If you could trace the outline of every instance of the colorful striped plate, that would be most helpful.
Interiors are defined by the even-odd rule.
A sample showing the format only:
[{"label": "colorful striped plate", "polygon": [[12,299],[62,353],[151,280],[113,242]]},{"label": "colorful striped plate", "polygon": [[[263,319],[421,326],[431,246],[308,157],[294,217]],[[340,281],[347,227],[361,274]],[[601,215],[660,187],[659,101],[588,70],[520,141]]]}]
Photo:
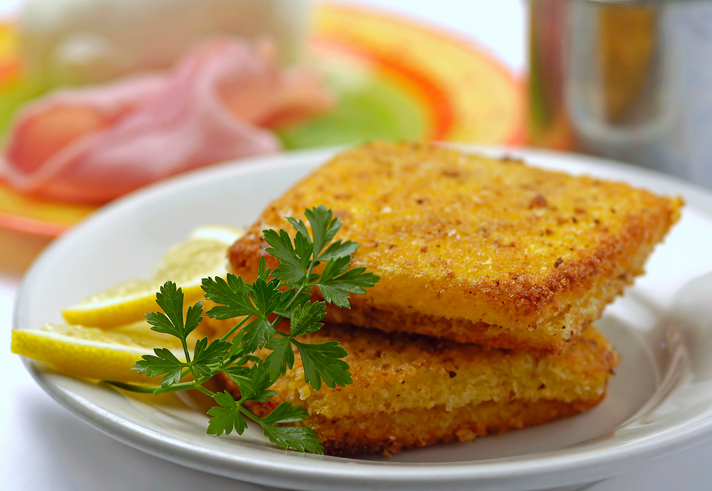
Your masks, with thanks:
[{"label": "colorful striped plate", "polygon": [[[319,3],[315,10],[307,60],[321,69],[338,101],[337,107],[325,116],[279,132],[286,150],[348,144],[377,139],[431,140],[516,145],[523,141],[523,96],[521,83],[506,67],[473,41],[417,20],[370,8]],[[25,196],[0,183],[0,227],[26,233],[52,237],[60,234],[96,209],[92,206],[56,202]],[[0,131],[6,131],[16,108],[35,95],[24,82],[22,65],[17,54],[17,42],[12,24],[3,24],[0,28]]]}]

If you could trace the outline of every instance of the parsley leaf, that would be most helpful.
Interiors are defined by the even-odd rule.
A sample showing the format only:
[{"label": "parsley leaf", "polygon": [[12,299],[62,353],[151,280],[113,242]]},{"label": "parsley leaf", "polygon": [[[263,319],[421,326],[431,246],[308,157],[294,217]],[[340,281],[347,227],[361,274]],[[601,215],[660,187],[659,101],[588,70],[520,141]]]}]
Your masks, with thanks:
[{"label": "parsley leaf", "polygon": [[209,421],[207,433],[219,436],[224,433],[229,434],[234,430],[241,435],[247,427],[247,424],[240,412],[238,405],[229,392],[225,391],[222,393],[216,393],[212,396],[218,405],[208,410],[208,414],[213,417]]},{"label": "parsley leaf", "polygon": [[309,267],[310,262],[313,248],[312,242],[308,235],[305,235],[298,231],[294,239],[294,243],[296,252],[301,261],[301,265],[302,269],[306,271]]},{"label": "parsley leaf", "polygon": [[203,318],[202,314],[203,310],[202,305],[202,301],[200,301],[195,304],[189,307],[188,307],[185,320],[183,333],[185,337],[186,337],[196,329],[200,324]]},{"label": "parsley leaf", "polygon": [[306,409],[298,405],[294,405],[289,402],[283,402],[268,415],[262,418],[262,422],[269,424],[293,423],[301,421],[306,418],[308,414]]},{"label": "parsley leaf", "polygon": [[306,210],[305,214],[312,228],[313,242],[313,253],[315,258],[319,256],[324,247],[330,242],[341,227],[340,218],[332,218],[333,214],[332,210],[328,209],[323,205]]},{"label": "parsley leaf", "polygon": [[161,308],[165,314],[164,315],[168,320],[168,324],[162,324],[156,327],[167,329],[164,331],[157,331],[167,333],[178,337],[182,337],[183,321],[183,296],[182,289],[177,289],[175,283],[169,281],[160,287],[160,291],[156,295],[156,302]]},{"label": "parsley leaf", "polygon": [[323,454],[323,448],[317,434],[310,427],[284,426],[279,426],[262,423],[264,435],[274,444],[282,448],[292,448],[301,452],[308,452],[318,454]]},{"label": "parsley leaf", "polygon": [[202,302],[199,302],[189,308],[185,322],[183,318],[183,302],[184,296],[181,288],[177,288],[175,283],[169,281],[160,287],[160,291],[156,295],[156,302],[164,312],[153,312],[146,314],[146,320],[152,325],[151,329],[156,332],[168,334],[183,340],[194,330],[198,327],[202,319]]},{"label": "parsley leaf", "polygon": [[268,415],[261,419],[260,423],[263,427],[264,434],[275,444],[281,446],[288,446],[298,451],[308,451],[314,453],[323,453],[323,449],[319,440],[316,434],[311,428],[288,426],[275,426],[279,424],[297,423],[305,419],[308,413],[305,409],[297,405],[293,405],[289,402],[283,402]]},{"label": "parsley leaf", "polygon": [[326,302],[331,303],[339,307],[346,308],[350,308],[350,304],[348,298],[348,294],[345,292],[343,290],[326,285],[318,285],[322,295]]},{"label": "parsley leaf", "polygon": [[305,379],[316,391],[320,391],[322,379],[329,388],[333,388],[337,385],[344,386],[352,383],[349,366],[345,361],[341,359],[347,356],[346,350],[339,346],[338,341],[329,341],[325,343],[315,344],[305,344],[292,339],[292,343],[297,347],[301,355]]},{"label": "parsley leaf", "polygon": [[165,348],[156,348],[154,351],[155,355],[143,355],[141,360],[137,361],[132,369],[145,374],[149,377],[164,375],[161,386],[165,387],[179,382],[181,378],[182,369],[187,365],[178,359],[171,351]]},{"label": "parsley leaf", "polygon": [[275,395],[276,391],[267,390],[273,383],[269,376],[267,371],[259,365],[253,365],[253,367],[237,366],[230,367],[224,371],[238,386],[243,400],[250,400],[260,402],[265,402]]},{"label": "parsley leaf", "polygon": [[[207,433],[217,435],[245,432],[248,418],[261,425],[267,439],[282,448],[323,454],[323,448],[316,433],[306,426],[290,426],[302,422],[308,417],[305,408],[283,401],[267,416],[260,418],[250,411],[252,404],[268,403],[279,394],[271,388],[278,378],[294,367],[296,351],[300,354],[305,381],[318,391],[323,384],[331,388],[352,383],[348,364],[343,360],[348,355],[336,340],[314,345],[298,339],[322,329],[327,303],[349,307],[349,293],[362,294],[380,279],[363,268],[350,268],[352,256],[360,245],[351,241],[333,241],[341,226],[341,220],[323,205],[305,211],[308,225],[302,219],[286,218],[294,229],[293,239],[285,230],[265,230],[266,252],[277,258],[278,266],[274,271],[267,268],[265,258],[260,258],[256,279],[250,284],[234,274],[201,280],[206,299],[217,304],[205,314],[216,320],[239,319],[222,337],[211,342],[206,337],[196,341],[191,356],[186,339],[203,321],[202,301],[192,305],[183,313],[184,292],[172,282],[164,283],[155,298],[162,311],[146,314],[152,330],[180,338],[185,361],[166,348],[156,348],[153,355],[145,355],[132,368],[151,377],[163,376],[160,387],[134,386],[120,383],[121,388],[143,392],[160,392],[197,389],[213,398],[217,406],[210,409]],[[203,384],[220,371],[237,384],[240,396],[238,401],[227,391],[216,394]],[[318,289],[327,302],[311,302],[311,296]],[[289,320],[289,331],[274,329],[282,320]],[[193,379],[180,382],[189,371]],[[320,275],[316,267],[323,263]]]},{"label": "parsley leaf", "polygon": [[272,379],[275,380],[286,373],[287,368],[292,368],[294,363],[294,354],[291,345],[291,339],[288,337],[275,337],[265,346],[272,351],[265,359],[263,363]]},{"label": "parsley leaf", "polygon": [[350,241],[342,242],[339,240],[330,245],[318,258],[319,261],[326,261],[343,257],[350,256],[358,250],[360,244]]},{"label": "parsley leaf", "polygon": [[224,320],[244,316],[260,316],[261,312],[255,307],[250,298],[250,293],[249,284],[244,283],[241,277],[238,277],[231,273],[227,273],[227,281],[220,277],[213,278],[209,277],[202,280],[202,288],[205,293],[205,298],[212,301],[218,305],[210,309],[207,313],[208,316],[215,319]]},{"label": "parsley leaf", "polygon": [[264,318],[273,313],[275,309],[280,303],[281,297],[281,293],[278,289],[279,285],[279,281],[277,279],[267,282],[263,278],[258,278],[252,285],[250,292],[251,298],[255,306],[260,313],[260,316]]},{"label": "parsley leaf", "polygon": [[295,219],[291,217],[284,217],[293,227],[296,231],[300,233],[304,236],[311,242],[309,238],[309,233],[307,229],[306,224],[300,219]]},{"label": "parsley leaf", "polygon": [[311,304],[307,304],[293,308],[290,314],[290,336],[296,337],[317,331],[324,325],[320,322],[326,315],[326,306],[324,302],[316,302]]},{"label": "parsley leaf", "polygon": [[332,303],[339,307],[349,308],[348,293],[354,293],[361,294],[366,293],[365,287],[372,287],[381,278],[371,273],[366,273],[363,267],[348,269],[351,259],[350,255],[329,260],[323,271],[317,286],[328,303]]},{"label": "parsley leaf", "polygon": [[231,343],[218,339],[208,345],[208,338],[204,338],[197,341],[195,345],[193,359],[191,365],[199,377],[207,377],[211,376],[212,372],[210,365],[214,365],[222,362],[231,349]]},{"label": "parsley leaf", "polygon": [[277,278],[281,280],[286,280],[294,284],[298,283],[306,274],[305,269],[302,265],[301,259],[297,254],[290,237],[286,231],[282,230],[278,233],[273,230],[268,229],[263,231],[265,240],[271,247],[265,251],[279,260],[279,266],[271,273]]},{"label": "parsley leaf", "polygon": [[231,346],[229,355],[234,359],[241,358],[244,354],[244,349],[242,345],[242,339],[244,335],[244,331],[240,331],[234,335],[231,342]]},{"label": "parsley leaf", "polygon": [[302,305],[306,303],[310,300],[311,292],[311,288],[306,288],[301,293],[297,293],[295,289],[290,289],[283,292],[282,291],[279,303],[276,307],[274,312],[282,317],[286,318],[290,317],[290,313],[288,309],[293,305]]},{"label": "parsley leaf", "polygon": [[251,353],[264,346],[266,342],[273,338],[276,332],[270,321],[266,319],[255,319],[243,327],[241,332],[243,333],[242,346],[245,353]]}]

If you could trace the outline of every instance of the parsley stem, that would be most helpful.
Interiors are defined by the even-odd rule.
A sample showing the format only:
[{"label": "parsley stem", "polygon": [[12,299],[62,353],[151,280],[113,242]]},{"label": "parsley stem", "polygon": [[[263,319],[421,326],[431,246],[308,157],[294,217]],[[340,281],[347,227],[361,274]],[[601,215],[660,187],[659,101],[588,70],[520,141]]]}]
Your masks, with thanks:
[{"label": "parsley stem", "polygon": [[243,399],[239,400],[241,401],[237,401],[237,406],[239,411],[244,414],[253,421],[261,425],[262,425],[264,419],[257,416],[248,409],[246,408],[242,405],[243,401]]},{"label": "parsley stem", "polygon": [[196,389],[205,382],[210,379],[212,375],[211,375],[188,382],[184,382],[171,385],[167,387],[158,387],[158,393],[170,392],[179,391],[183,390]]},{"label": "parsley stem", "polygon": [[[314,259],[311,260],[307,272],[302,281],[302,284],[284,308],[284,312],[289,312],[289,310],[292,305],[299,296],[307,287],[311,285],[308,281],[311,275],[311,271],[316,263],[316,255],[314,255]],[[279,322],[285,318],[279,314],[276,319],[272,323],[272,327],[275,328]],[[288,336],[289,335],[276,331],[280,334],[284,336]]]},{"label": "parsley stem", "polygon": [[284,308],[285,311],[288,312],[290,308],[295,301],[304,290],[308,286],[310,286],[309,279],[311,275],[312,270],[318,261],[316,259],[318,253],[313,253],[313,257],[311,260],[305,276],[302,279],[302,284],[285,307]]},{"label": "parsley stem", "polygon": [[154,391],[161,387],[155,386],[137,385],[114,381],[107,381],[106,383],[125,390],[133,392],[142,393],[154,393]]},{"label": "parsley stem", "polygon": [[[314,387],[321,386],[322,379],[331,388],[352,383],[347,364],[342,359],[347,355],[343,349],[332,349],[339,343],[335,341],[322,344],[303,344],[294,339],[298,335],[315,332],[322,326],[326,303],[348,304],[348,293],[364,293],[363,288],[374,284],[379,278],[360,269],[348,272],[352,254],[359,245],[349,241],[329,244],[340,227],[340,221],[324,205],[305,211],[312,229],[311,234],[302,220],[288,218],[298,233],[293,241],[286,231],[264,230],[265,241],[272,247],[266,251],[278,260],[276,275],[266,268],[264,258],[260,261],[257,280],[247,284],[239,276],[228,275],[227,280],[219,278],[205,278],[202,282],[205,298],[225,307],[217,307],[206,313],[210,317],[230,318],[229,312],[248,313],[215,342],[206,337],[197,341],[192,360],[188,347],[187,334],[198,328],[203,312],[201,303],[196,303],[183,315],[184,292],[172,282],[167,281],[156,295],[156,300],[163,312],[152,313],[146,317],[153,331],[165,333],[181,339],[185,362],[166,348],[154,349],[155,355],[145,355],[134,366],[135,370],[153,377],[164,375],[161,386],[146,386],[120,382],[108,382],[117,388],[135,392],[157,394],[190,390],[197,390],[210,397],[221,407],[210,409],[209,433],[218,435],[236,430],[241,434],[247,420],[260,424],[268,438],[279,447],[321,453],[323,449],[316,434],[308,428],[282,428],[279,424],[303,420],[305,412],[296,406],[279,404],[279,413],[261,418],[244,406],[245,396],[238,401],[226,393],[215,393],[203,384],[220,372],[227,374],[239,385],[243,383],[251,401],[258,404],[268,402],[276,393],[268,388],[293,364],[293,345],[300,350],[306,379]],[[266,358],[255,356],[274,336],[280,336],[272,345],[271,352]],[[326,281],[312,271],[323,262],[330,273]],[[275,330],[285,319],[290,321],[287,332]],[[319,292],[324,299],[317,305],[312,304],[312,296]]]},{"label": "parsley stem", "polygon": [[207,395],[211,397],[212,397],[216,394],[215,393],[206,388],[201,384],[198,384],[195,388]]},{"label": "parsley stem", "polygon": [[[181,337],[181,340],[186,360],[187,367],[195,380],[199,378],[193,368],[190,357],[189,351],[187,345],[187,341],[185,337]],[[181,376],[182,377],[183,376],[183,372],[182,371]]]},{"label": "parsley stem", "polygon": [[251,316],[244,316],[240,322],[239,322],[224,335],[220,338],[223,341],[225,341],[243,325],[245,324],[250,317]]},{"label": "parsley stem", "polygon": [[190,364],[191,360],[190,359],[189,351],[187,347],[187,344],[184,338],[182,341],[184,352],[186,359],[186,363]]}]

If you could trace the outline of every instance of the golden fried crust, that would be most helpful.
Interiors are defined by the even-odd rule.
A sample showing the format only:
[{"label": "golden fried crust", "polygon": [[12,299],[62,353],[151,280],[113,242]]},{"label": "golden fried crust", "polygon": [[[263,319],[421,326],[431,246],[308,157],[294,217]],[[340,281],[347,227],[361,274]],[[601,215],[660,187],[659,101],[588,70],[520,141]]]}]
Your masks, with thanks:
[{"label": "golden fried crust", "polygon": [[[462,341],[486,343],[490,347],[530,346],[549,351],[559,350],[580,329],[600,316],[601,311],[637,275],[642,274],[645,259],[678,218],[681,200],[662,197],[624,184],[536,169],[512,160],[498,161],[429,145],[376,143],[343,152],[272,203],[245,235],[231,247],[228,254],[233,270],[249,279],[255,273],[260,256],[264,256],[263,228],[291,228],[283,216],[303,217],[302,209],[321,204],[331,207],[344,224],[338,238],[360,242],[361,246],[352,262],[382,277],[369,294],[353,297],[354,314],[350,319],[348,311],[339,313],[332,320],[360,325],[368,308],[395,313],[391,317],[415,316],[403,323],[402,329]],[[498,335],[481,336],[476,326],[491,325]],[[448,322],[430,323],[431,318],[455,319],[460,328],[455,330]],[[395,323],[367,326],[395,330]],[[417,316],[428,319],[424,328]]]},{"label": "golden fried crust", "polygon": [[[541,329],[514,332],[500,326],[460,319],[451,319],[404,311],[399,309],[385,310],[376,307],[358,303],[350,309],[330,308],[325,321],[336,324],[349,325],[380,330],[386,332],[404,332],[424,335],[457,342],[483,345],[491,348],[518,349],[530,349],[548,352],[558,352],[574,334],[573,328],[553,335],[560,339],[560,344],[554,344],[551,339],[552,335],[545,332]],[[592,319],[584,317],[575,319],[574,325],[585,328]],[[599,313],[588,317],[597,318]]]},{"label": "golden fried crust", "polygon": [[[331,421],[318,415],[310,418],[308,424],[316,430],[323,443],[325,453],[329,455],[350,455],[385,452],[396,453],[403,449],[427,446],[456,440],[469,441],[491,434],[500,434],[511,429],[520,429],[569,417],[586,411],[594,407],[602,400],[603,396],[599,399],[567,403],[549,400],[484,402],[476,405],[465,406],[448,411],[440,405],[430,409],[404,410],[387,417],[347,417]],[[254,411],[261,416],[268,414],[269,409],[262,407]]]},{"label": "golden fried crust", "polygon": [[[424,337],[326,325],[321,331],[305,337],[305,342],[320,343],[332,339],[339,340],[347,352],[353,383],[344,387],[315,391],[304,382],[303,368],[297,351],[295,366],[272,387],[278,394],[268,404],[252,403],[251,409],[260,413],[267,412],[284,401],[293,401],[306,407],[309,415],[305,423],[313,428],[333,453],[354,453],[364,451],[396,450],[402,447],[418,446],[522,427],[570,415],[592,407],[605,396],[608,379],[619,359],[606,339],[593,327],[588,328],[558,354],[519,350],[488,350],[476,345],[463,345]],[[238,390],[228,378],[221,381],[232,392]]]}]

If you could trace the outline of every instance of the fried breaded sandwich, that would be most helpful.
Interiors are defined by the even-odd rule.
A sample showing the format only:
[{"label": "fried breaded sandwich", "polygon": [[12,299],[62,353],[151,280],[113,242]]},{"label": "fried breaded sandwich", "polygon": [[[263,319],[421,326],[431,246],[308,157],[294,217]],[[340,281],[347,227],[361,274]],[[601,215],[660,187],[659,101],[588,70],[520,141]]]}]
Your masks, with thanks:
[{"label": "fried breaded sandwich", "polygon": [[[454,440],[467,441],[482,435],[543,423],[585,411],[597,405],[604,397],[610,376],[619,359],[608,342],[594,326],[588,327],[559,353],[549,354],[538,351],[485,349],[476,345],[465,345],[416,335],[383,333],[379,331],[327,325],[318,332],[304,336],[304,343],[319,343],[336,338],[347,351],[353,384],[315,392],[305,381],[299,352],[295,350],[296,365],[271,388],[279,393],[267,403],[250,403],[250,409],[259,415],[265,415],[283,401],[304,405],[310,416],[300,424],[312,427],[322,441],[327,454],[338,455],[385,451],[396,452],[402,448],[423,446]],[[222,385],[238,396],[238,387],[226,376],[222,376]]]},{"label": "fried breaded sandwich", "polygon": [[401,331],[496,348],[541,350],[556,353],[600,315],[603,309],[640,273],[651,251],[678,218],[681,199],[663,197],[619,183],[539,169],[513,160],[495,160],[433,145],[376,143],[342,152],[270,204],[247,233],[230,248],[229,257],[233,271],[250,279],[263,255],[271,268],[277,265],[264,251],[263,228],[290,229],[284,216],[301,217],[303,209],[324,204],[343,220],[340,238],[361,243],[352,263],[380,276],[379,283],[366,294],[353,298],[350,311],[329,306],[327,321],[386,331]]}]

